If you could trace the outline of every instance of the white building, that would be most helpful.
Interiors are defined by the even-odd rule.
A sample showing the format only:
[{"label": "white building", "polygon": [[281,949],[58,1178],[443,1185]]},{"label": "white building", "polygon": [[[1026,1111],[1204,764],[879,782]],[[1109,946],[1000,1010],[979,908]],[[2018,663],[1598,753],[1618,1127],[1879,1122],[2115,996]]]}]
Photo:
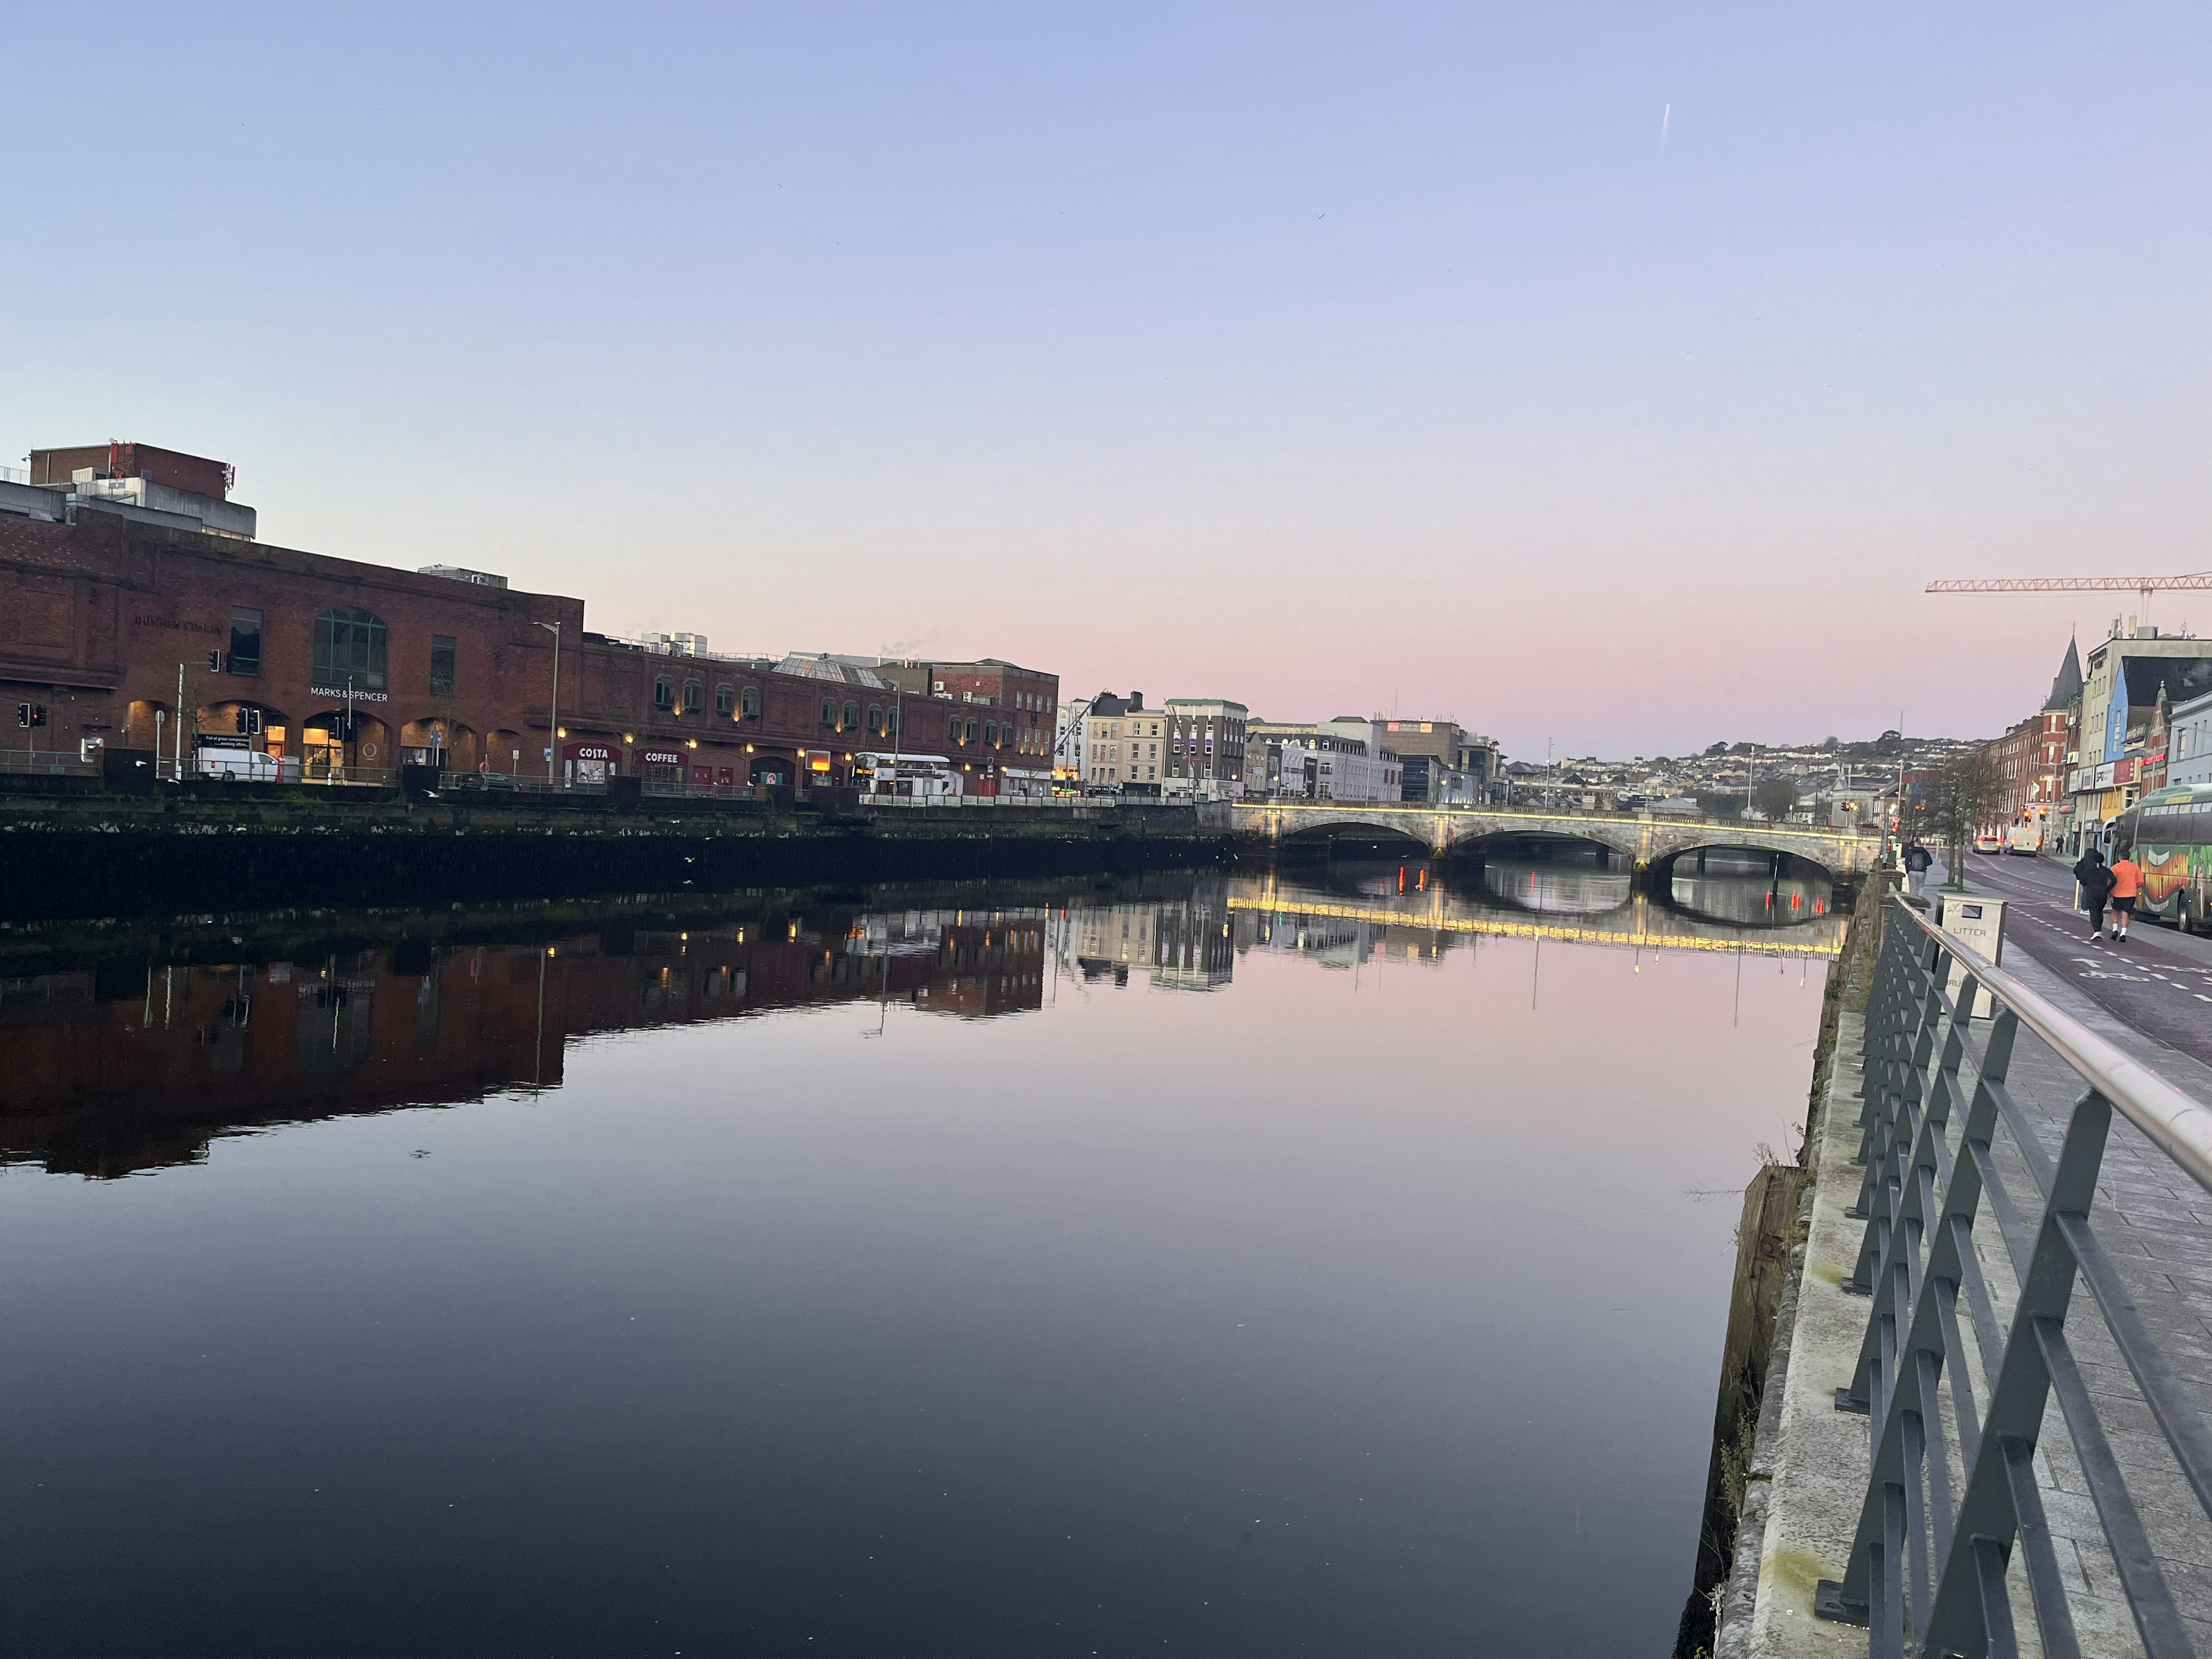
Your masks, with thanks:
[{"label": "white building", "polygon": [[2168,711],[2168,762],[2166,776],[2168,784],[2212,784],[2212,693],[2172,706]]},{"label": "white building", "polygon": [[1055,720],[1054,758],[1055,771],[1060,777],[1077,780],[1087,780],[1084,762],[1085,724],[1092,705],[1091,698],[1063,701],[1058,706]]}]

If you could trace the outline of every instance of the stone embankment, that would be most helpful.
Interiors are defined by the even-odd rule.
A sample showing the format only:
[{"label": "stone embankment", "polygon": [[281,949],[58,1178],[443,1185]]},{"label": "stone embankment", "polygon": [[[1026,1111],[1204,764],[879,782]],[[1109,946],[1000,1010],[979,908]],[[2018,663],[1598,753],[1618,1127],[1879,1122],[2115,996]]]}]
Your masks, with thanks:
[{"label": "stone embankment", "polygon": [[1228,856],[1226,817],[1217,807],[1098,805],[873,809],[844,792],[732,800],[647,796],[629,811],[612,810],[601,796],[526,795],[408,799],[400,791],[194,782],[127,796],[91,791],[0,796],[0,823],[15,915],[64,915],[161,907],[522,897],[556,893],[694,890],[757,885],[1042,875],[1209,865]]},{"label": "stone embankment", "polygon": [[[1817,1161],[1825,1116],[1836,1091],[1840,1038],[1857,1028],[1879,951],[1886,884],[1876,878],[1862,896],[1826,986],[1814,1056],[1804,1134],[1796,1162],[1764,1164],[1746,1190],[1716,1413],[1714,1441],[1692,1589],[1679,1626],[1674,1659],[1744,1653],[1766,1535],[1788,1366],[1820,1171]],[[1856,1071],[1842,1106],[1856,1115]],[[1856,1462],[1865,1462],[1863,1434]],[[1856,1042],[1844,1058],[1856,1061]]]}]

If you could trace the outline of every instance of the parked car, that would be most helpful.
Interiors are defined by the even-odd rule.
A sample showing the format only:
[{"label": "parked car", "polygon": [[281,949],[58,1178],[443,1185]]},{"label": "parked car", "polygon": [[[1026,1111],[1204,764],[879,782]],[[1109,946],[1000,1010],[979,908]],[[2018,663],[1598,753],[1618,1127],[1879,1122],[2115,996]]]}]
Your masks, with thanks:
[{"label": "parked car", "polygon": [[518,793],[518,785],[514,777],[507,775],[488,771],[454,774],[444,786],[445,790],[476,793]]}]

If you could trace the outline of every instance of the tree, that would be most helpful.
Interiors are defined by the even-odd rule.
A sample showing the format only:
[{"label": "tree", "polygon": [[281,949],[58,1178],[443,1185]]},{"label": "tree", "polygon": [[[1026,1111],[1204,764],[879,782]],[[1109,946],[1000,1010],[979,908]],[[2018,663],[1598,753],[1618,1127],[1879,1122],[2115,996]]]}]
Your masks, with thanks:
[{"label": "tree", "polygon": [[1705,757],[1710,758],[1722,757],[1729,752],[1729,745],[1725,740],[1714,742],[1705,752]]},{"label": "tree", "polygon": [[1971,750],[1941,769],[1923,785],[1921,823],[1929,836],[1943,843],[1948,849],[1948,887],[1962,890],[1966,847],[1990,820],[2002,802],[2002,786],[1995,767],[1980,750]]},{"label": "tree", "polygon": [[1719,792],[1701,790],[1695,797],[1700,812],[1710,817],[1733,818],[1740,816],[1742,805],[1741,796],[1732,791]]},{"label": "tree", "polygon": [[1753,801],[1757,810],[1771,821],[1779,822],[1796,806],[1798,797],[1796,787],[1790,780],[1778,776],[1770,776],[1758,781],[1753,788]]}]

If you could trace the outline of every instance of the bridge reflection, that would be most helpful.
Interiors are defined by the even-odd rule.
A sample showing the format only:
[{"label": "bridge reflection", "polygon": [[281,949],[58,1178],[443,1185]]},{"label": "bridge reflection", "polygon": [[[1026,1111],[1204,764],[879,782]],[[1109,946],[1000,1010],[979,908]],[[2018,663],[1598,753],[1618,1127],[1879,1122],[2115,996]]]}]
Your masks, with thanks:
[{"label": "bridge reflection", "polygon": [[[1228,988],[1248,952],[1291,951],[1324,968],[1352,968],[1381,954],[1430,962],[1484,935],[1671,949],[1825,956],[1839,947],[1841,919],[1826,913],[1785,929],[1764,927],[1766,879],[1717,875],[1686,882],[1705,917],[1626,888],[1627,872],[1558,863],[1492,866],[1478,887],[1439,881],[1426,865],[1379,864],[1340,870],[1333,888],[1262,876],[1141,878],[1113,882],[878,890],[849,898],[788,893],[553,907],[325,917],[331,938],[303,936],[297,915],[188,919],[158,934],[105,945],[0,981],[0,1159],[102,1178],[204,1158],[214,1138],[280,1124],[559,1087],[569,1048],[620,1034],[848,1005],[873,1006],[878,1031],[890,1014],[993,1019],[1043,1009],[1064,979],[1203,994]],[[730,1081],[743,1085],[744,1049],[734,1048]]]},{"label": "bridge reflection", "polygon": [[1229,908],[1245,915],[1279,918],[1294,930],[1301,919],[1358,922],[1411,939],[1530,938],[1656,950],[1678,949],[1832,957],[1840,950],[1846,919],[1831,904],[1826,883],[1715,874],[1677,878],[1673,902],[1635,890],[1627,872],[1555,864],[1486,865],[1479,890],[1443,881],[1431,866],[1408,865],[1352,877],[1335,889],[1268,879],[1229,896]]}]

